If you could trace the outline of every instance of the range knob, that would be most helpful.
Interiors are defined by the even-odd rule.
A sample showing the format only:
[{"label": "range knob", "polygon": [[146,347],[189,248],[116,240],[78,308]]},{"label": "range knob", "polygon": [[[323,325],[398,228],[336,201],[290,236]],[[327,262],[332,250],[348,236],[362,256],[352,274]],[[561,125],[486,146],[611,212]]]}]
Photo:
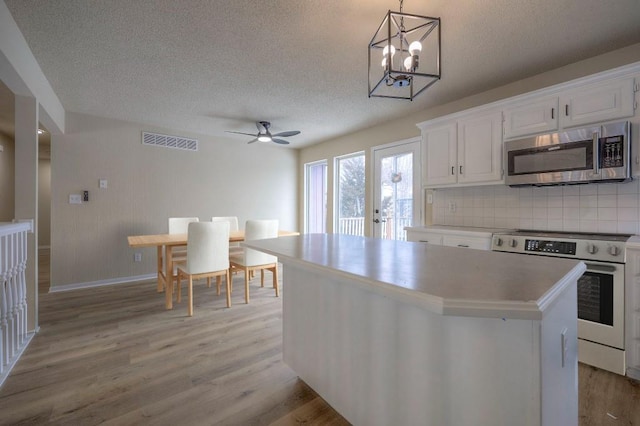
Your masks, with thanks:
[{"label": "range knob", "polygon": [[495,237],[494,240],[494,244],[499,247],[503,245],[503,241],[502,238],[498,237]]},{"label": "range knob", "polygon": [[619,247],[615,245],[611,245],[613,246],[609,246],[608,250],[609,254],[613,256],[617,256],[619,255],[621,251]]},{"label": "range knob", "polygon": [[594,244],[588,244],[586,248],[586,250],[588,253],[593,255],[597,253],[598,251],[598,247]]},{"label": "range knob", "polygon": [[515,239],[511,239],[509,243],[509,246],[513,248],[517,247],[518,243],[518,241],[514,238]]}]

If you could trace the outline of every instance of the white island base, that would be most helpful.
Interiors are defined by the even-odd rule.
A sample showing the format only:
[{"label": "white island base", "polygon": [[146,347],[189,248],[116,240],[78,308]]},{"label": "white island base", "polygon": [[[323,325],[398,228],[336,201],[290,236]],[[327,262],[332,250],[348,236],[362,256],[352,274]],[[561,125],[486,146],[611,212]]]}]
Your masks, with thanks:
[{"label": "white island base", "polygon": [[[447,314],[447,300],[425,293],[425,289],[407,290],[406,285],[396,288],[374,278],[347,271],[350,267],[331,265],[324,249],[310,248],[315,253],[325,253],[324,261],[313,262],[303,254],[308,251],[299,244],[291,250],[285,249],[282,241],[270,245],[266,241],[246,244],[278,255],[283,265],[283,309],[284,361],[313,389],[352,424],[359,425],[435,425],[476,426],[553,425],[574,426],[578,425],[576,281],[584,267],[565,268],[562,284],[550,283],[554,297],[547,297],[543,311],[507,311],[509,317],[489,317],[500,310],[499,303],[484,312],[476,309],[477,316],[467,316],[459,304],[453,310],[463,314]],[[499,253],[436,247],[429,249],[429,256],[439,250],[454,250],[462,256],[470,252],[499,256],[497,260],[505,260]],[[473,260],[458,262],[458,268],[474,267]],[[298,242],[309,248],[320,242],[310,245],[301,235]],[[386,274],[378,270],[371,275]],[[406,243],[417,249],[419,245],[411,243]]]}]

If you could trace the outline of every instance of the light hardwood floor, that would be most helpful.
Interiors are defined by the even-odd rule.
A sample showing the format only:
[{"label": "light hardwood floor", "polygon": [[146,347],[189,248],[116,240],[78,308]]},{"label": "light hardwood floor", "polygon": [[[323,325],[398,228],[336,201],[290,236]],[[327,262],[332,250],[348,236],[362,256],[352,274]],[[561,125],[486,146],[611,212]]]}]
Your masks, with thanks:
[{"label": "light hardwood floor", "polygon": [[[281,335],[282,315],[280,298],[275,298],[271,288],[259,288],[259,279],[253,280],[251,305],[243,304],[242,277],[236,276],[232,309],[226,309],[224,294],[216,297],[214,287],[207,289],[205,284],[195,285],[194,317],[188,319],[184,302],[171,311],[164,310],[164,295],[155,293],[155,282],[120,285],[48,295],[48,257],[41,258],[40,330],[0,391],[0,424],[129,425],[211,425],[215,424],[340,425],[348,423],[299,379],[282,361]],[[579,365],[580,426],[611,425],[640,425],[640,387],[637,382],[587,366]]]}]

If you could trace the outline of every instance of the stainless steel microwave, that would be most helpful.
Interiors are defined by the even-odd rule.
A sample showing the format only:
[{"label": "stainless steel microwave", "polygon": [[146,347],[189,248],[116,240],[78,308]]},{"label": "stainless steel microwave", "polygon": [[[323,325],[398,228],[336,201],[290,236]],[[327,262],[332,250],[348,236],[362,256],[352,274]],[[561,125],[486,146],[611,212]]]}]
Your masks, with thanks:
[{"label": "stainless steel microwave", "polygon": [[622,182],[631,180],[630,125],[627,121],[570,130],[504,142],[505,183],[510,186],[535,186],[605,182]]}]

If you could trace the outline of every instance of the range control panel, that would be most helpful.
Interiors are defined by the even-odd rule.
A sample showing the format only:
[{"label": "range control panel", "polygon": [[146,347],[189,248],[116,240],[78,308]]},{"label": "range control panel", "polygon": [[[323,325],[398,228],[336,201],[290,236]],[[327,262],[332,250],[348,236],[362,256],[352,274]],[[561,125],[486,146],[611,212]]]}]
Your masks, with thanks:
[{"label": "range control panel", "polygon": [[506,233],[504,234],[493,234],[491,250],[532,255],[540,255],[571,258],[575,259],[619,263],[626,263],[626,240],[622,238],[608,240],[595,238],[588,239],[572,238],[567,238],[562,235],[556,237],[548,235],[514,235]]},{"label": "range control panel", "polygon": [[554,253],[568,255],[576,255],[576,242],[555,241],[547,240],[525,239],[525,245],[524,250],[528,252],[535,252]]}]

